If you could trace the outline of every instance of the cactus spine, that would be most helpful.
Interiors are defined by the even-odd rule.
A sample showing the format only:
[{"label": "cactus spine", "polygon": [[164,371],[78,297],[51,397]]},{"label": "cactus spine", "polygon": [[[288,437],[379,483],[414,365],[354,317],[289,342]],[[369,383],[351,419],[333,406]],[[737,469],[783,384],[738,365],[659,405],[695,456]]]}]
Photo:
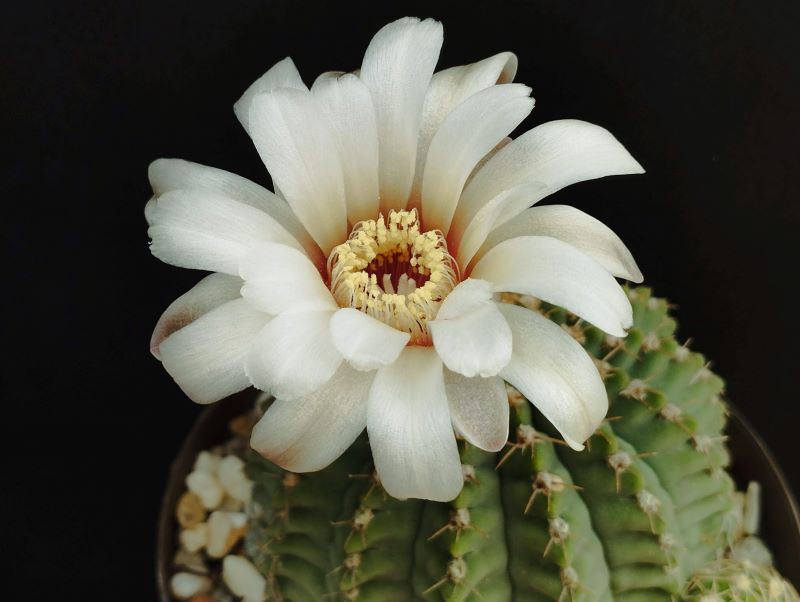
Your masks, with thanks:
[{"label": "cactus spine", "polygon": [[[626,339],[614,339],[559,309],[542,306],[538,309],[571,333],[594,358],[607,386],[610,403],[608,418],[588,442],[586,451],[576,453],[561,443],[546,420],[515,390],[509,390],[512,420],[510,444],[498,454],[486,454],[463,441],[459,442],[466,486],[451,504],[396,500],[386,495],[375,478],[366,438],[362,438],[335,463],[317,474],[289,474],[252,453],[246,470],[255,484],[245,551],[268,580],[268,595],[275,600],[356,600],[366,602],[428,600],[500,602],[510,600],[576,601],[769,600],[769,591],[780,591],[785,600],[797,600],[795,591],[766,568],[748,583],[766,584],[763,597],[727,597],[735,560],[722,560],[740,537],[742,517],[733,482],[725,469],[730,461],[723,434],[727,410],[721,398],[724,382],[709,370],[706,358],[678,343],[666,301],[652,296],[648,288],[630,289],[635,324]],[[530,306],[535,300],[514,296],[505,300]]]}]

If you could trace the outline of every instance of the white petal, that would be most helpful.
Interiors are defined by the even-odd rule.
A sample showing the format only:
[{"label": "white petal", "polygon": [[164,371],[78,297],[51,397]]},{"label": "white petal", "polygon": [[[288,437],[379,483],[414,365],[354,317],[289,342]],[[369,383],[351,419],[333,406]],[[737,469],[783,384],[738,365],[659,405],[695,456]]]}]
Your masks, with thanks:
[{"label": "white petal", "polygon": [[465,226],[457,220],[448,238],[451,247],[456,253],[458,265],[463,266],[469,266],[471,260],[495,225],[500,214],[510,206],[528,207],[532,198],[537,198],[538,193],[544,188],[543,183],[533,182],[520,185],[511,189],[500,193],[480,208],[470,222]]},{"label": "white petal", "polygon": [[437,353],[449,369],[468,377],[479,376],[486,377],[495,375],[510,361],[512,344],[510,329],[492,301],[492,284],[484,280],[468,279],[459,284],[445,299],[435,319],[428,324]]},{"label": "white petal", "polygon": [[277,63],[251,85],[234,105],[234,112],[246,131],[250,134],[250,112],[253,101],[258,95],[280,88],[289,88],[307,90],[297,69],[290,57],[287,57]]},{"label": "white petal", "polygon": [[358,310],[351,308],[342,308],[336,312],[331,320],[331,332],[334,343],[341,354],[355,369],[364,371],[373,370],[382,366],[390,364],[395,361],[409,340],[410,334],[401,332]]},{"label": "white petal", "polygon": [[257,335],[245,365],[246,372],[255,386],[281,399],[293,399],[309,394],[322,386],[333,376],[343,359],[333,344],[329,325],[333,311],[284,313],[272,319]]},{"label": "white petal", "polygon": [[417,153],[413,196],[420,196],[425,163],[430,143],[439,127],[450,112],[466,99],[477,92],[496,84],[512,82],[517,68],[517,58],[513,53],[503,52],[475,63],[448,68],[434,74],[429,85],[423,105]]},{"label": "white petal", "polygon": [[482,378],[478,377],[470,378],[449,370],[445,370],[445,383],[452,422],[459,433],[469,442],[479,448],[491,452],[496,452],[503,448],[508,440],[509,420],[509,407],[507,391],[503,379],[498,377]]},{"label": "white petal", "polygon": [[209,311],[229,301],[239,298],[242,282],[240,278],[225,274],[213,273],[200,280],[194,287],[179,297],[168,306],[159,319],[151,336],[150,349],[154,356],[160,359],[159,345],[167,337],[186,326]]},{"label": "white petal", "polygon": [[476,264],[470,276],[491,281],[496,292],[507,291],[531,295],[550,303],[561,306],[614,336],[625,337],[625,328],[632,326],[632,309],[628,297],[613,277],[597,262],[568,244],[553,238],[537,236],[525,236],[504,241],[491,249]]},{"label": "white petal", "polygon": [[352,224],[377,217],[379,204],[378,181],[378,143],[375,111],[369,90],[359,78],[351,74],[346,74],[339,77],[318,78],[312,89],[328,119],[341,160],[344,181],[348,220]]},{"label": "white petal", "polygon": [[[557,120],[540,125],[527,132],[504,147],[478,172],[467,186],[457,211],[461,224],[468,223],[483,204],[502,192],[524,183],[535,181],[546,184],[537,197],[531,198],[529,206],[564,187],[581,181],[613,175],[643,173],[643,169],[620,143],[604,128],[579,120]],[[497,226],[511,218],[524,208],[510,208],[498,217]]]},{"label": "white petal", "polygon": [[491,302],[493,293],[492,284],[484,280],[469,278],[460,283],[449,293],[440,307],[436,316],[436,320],[453,320],[484,307]]},{"label": "white petal", "polygon": [[153,223],[147,231],[151,239],[151,253],[163,261],[181,267],[214,271],[237,275],[239,260],[251,249],[261,242],[274,242],[299,247],[299,243],[269,215],[253,207],[209,191],[199,190],[173,190],[160,196],[152,212]]},{"label": "white petal", "polygon": [[155,208],[157,205],[157,197],[154,195],[149,199],[145,205],[144,211],[145,219],[149,228],[153,223]]},{"label": "white petal", "polygon": [[422,187],[421,205],[426,230],[437,229],[447,233],[465,182],[477,163],[520,124],[533,108],[534,101],[529,96],[531,89],[520,84],[506,84],[490,87],[475,94],[456,107],[446,118],[434,136],[429,147]]},{"label": "white petal", "polygon": [[594,364],[584,349],[555,323],[526,308],[505,304],[498,304],[513,331],[514,349],[511,361],[500,375],[530,400],[564,437],[571,448],[579,450],[583,448],[582,442],[590,436],[604,419],[608,406],[606,390]]},{"label": "white petal", "polygon": [[462,470],[457,446],[451,423],[445,389],[442,363],[432,348],[413,346],[405,348],[396,362],[378,370],[369,393],[367,417],[367,428],[375,465],[383,486],[388,493],[398,499],[417,498],[448,502],[457,496],[463,485]]},{"label": "white petal", "polygon": [[308,472],[322,469],[341,455],[353,442],[366,426],[368,392],[375,374],[356,371],[343,363],[334,376],[318,390],[301,398],[290,400],[276,399],[253,429],[251,439],[251,446],[263,456],[287,470],[295,472]]},{"label": "white petal", "polygon": [[250,113],[251,136],[260,155],[272,177],[296,215],[327,256],[331,249],[346,238],[346,217],[344,184],[340,159],[333,136],[320,107],[313,95],[307,91],[284,88],[259,96],[253,100]]},{"label": "white petal", "polygon": [[371,92],[376,111],[379,143],[380,179],[381,210],[405,208],[413,182],[422,105],[438,58],[443,36],[441,23],[428,19],[423,21],[407,17],[386,25],[373,37],[363,59],[360,76]]},{"label": "white petal", "polygon": [[514,219],[493,230],[489,235],[478,254],[478,258],[490,249],[503,241],[520,236],[547,236],[564,241],[595,260],[614,276],[636,282],[642,282],[642,274],[629,250],[614,232],[600,221],[574,207],[563,205],[549,205],[535,207],[525,210]]},{"label": "white petal", "polygon": [[263,243],[252,250],[241,260],[239,274],[245,281],[240,294],[257,309],[275,315],[290,311],[335,310],[337,306],[329,290],[324,283],[320,273],[307,257],[297,250],[287,246],[273,243]]},{"label": "white petal", "polygon": [[[204,190],[252,206],[266,213],[299,242],[314,262],[324,266],[325,259],[317,245],[291,210],[286,202],[265,188],[247,179],[223,170],[179,159],[157,159],[150,164],[148,174],[151,185],[156,196],[175,190]],[[157,201],[152,201],[153,206],[149,211],[146,207],[146,213],[151,213]],[[152,220],[148,218],[148,223],[152,226]]]},{"label": "white petal", "polygon": [[185,393],[197,403],[211,403],[247,387],[251,384],[244,370],[245,359],[256,336],[269,320],[270,316],[254,309],[243,299],[235,299],[209,311],[162,341],[159,347],[161,359],[165,368]]},{"label": "white petal", "polygon": [[345,74],[346,72],[339,70],[333,70],[320,73],[314,81],[311,88],[312,92],[315,92],[317,88],[325,83],[329,79],[337,79]]}]

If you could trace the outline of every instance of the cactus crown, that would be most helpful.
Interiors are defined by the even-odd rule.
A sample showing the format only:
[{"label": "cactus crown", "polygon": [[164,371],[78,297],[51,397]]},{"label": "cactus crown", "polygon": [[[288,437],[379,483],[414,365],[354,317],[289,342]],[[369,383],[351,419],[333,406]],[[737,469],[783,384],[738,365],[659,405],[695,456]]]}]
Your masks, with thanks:
[{"label": "cactus crown", "polygon": [[[730,461],[725,442],[726,404],[722,401],[723,381],[710,370],[704,357],[678,342],[666,300],[652,296],[647,287],[628,290],[634,311],[634,326],[625,340],[610,337],[561,310],[518,296],[505,300],[536,307],[573,335],[595,359],[606,385],[611,406],[608,417],[580,453],[561,443],[553,429],[517,391],[509,389],[512,440],[498,455],[484,452],[460,441],[465,488],[453,502],[397,501],[384,493],[375,475],[365,436],[325,471],[301,475],[288,473],[251,452],[245,470],[255,484],[244,551],[267,579],[267,599],[393,601],[422,599],[499,601],[518,600],[588,601],[729,600],[737,584],[731,552],[745,533],[742,505],[726,467]],[[764,596],[742,592],[742,600],[767,600],[779,588],[784,600],[797,600],[795,591],[775,574],[762,567],[747,583],[765,590]]]}]

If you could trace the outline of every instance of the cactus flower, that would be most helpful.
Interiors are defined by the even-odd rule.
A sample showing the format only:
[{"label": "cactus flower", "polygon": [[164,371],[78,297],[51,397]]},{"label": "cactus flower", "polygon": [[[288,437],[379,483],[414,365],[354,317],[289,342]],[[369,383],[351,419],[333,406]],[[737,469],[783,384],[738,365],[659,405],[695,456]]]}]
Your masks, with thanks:
[{"label": "cactus flower", "polygon": [[510,52],[434,73],[442,42],[440,22],[405,18],[383,27],[370,42],[359,71],[322,73],[308,89],[290,58],[280,61],[246,91],[233,108],[272,176],[275,192],[225,171],[174,159],[155,160],[148,171],[154,194],[146,208],[152,254],[171,265],[213,272],[168,307],[155,328],[150,348],[185,393],[198,403],[210,403],[252,385],[276,397],[253,431],[250,445],[264,456],[294,473],[320,470],[337,458],[366,427],[378,476],[391,496],[448,501],[460,493],[463,477],[456,436],[487,452],[501,450],[508,438],[509,412],[505,381],[531,400],[574,449],[580,449],[605,416],[609,402],[596,366],[580,345],[564,330],[533,310],[501,302],[500,292],[522,293],[564,308],[612,336],[621,338],[633,321],[630,302],[615,278],[642,281],[630,252],[610,229],[577,209],[562,205],[532,206],[549,194],[576,182],[610,175],[640,173],[642,168],[607,130],[575,119],[545,123],[511,140],[508,135],[532,112],[530,88],[513,82],[518,59]]}]

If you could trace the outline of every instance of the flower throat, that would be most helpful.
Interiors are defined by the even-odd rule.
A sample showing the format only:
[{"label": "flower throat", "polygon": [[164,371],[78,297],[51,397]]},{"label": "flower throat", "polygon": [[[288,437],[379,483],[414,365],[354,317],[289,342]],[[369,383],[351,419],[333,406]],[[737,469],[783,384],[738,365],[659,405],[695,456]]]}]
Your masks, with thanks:
[{"label": "flower throat", "polygon": [[390,212],[387,220],[381,213],[377,220],[366,220],[355,225],[347,241],[333,249],[328,261],[328,268],[333,296],[341,307],[355,308],[397,329],[411,334],[410,344],[427,345],[431,343],[427,323],[434,318],[443,300],[458,282],[458,269],[455,261],[448,253],[445,239],[440,231],[421,232],[416,210]]}]

